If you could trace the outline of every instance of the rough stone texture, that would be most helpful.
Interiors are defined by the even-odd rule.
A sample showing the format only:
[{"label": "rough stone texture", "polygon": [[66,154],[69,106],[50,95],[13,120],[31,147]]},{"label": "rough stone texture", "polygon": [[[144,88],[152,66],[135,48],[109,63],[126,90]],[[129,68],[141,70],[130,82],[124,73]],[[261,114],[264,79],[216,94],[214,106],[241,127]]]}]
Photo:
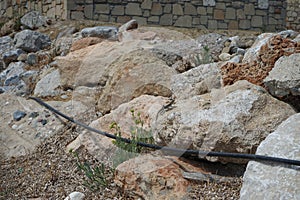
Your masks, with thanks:
[{"label": "rough stone texture", "polygon": [[175,75],[172,78],[172,92],[176,95],[176,99],[187,99],[193,96],[207,93],[214,89],[217,89],[221,87],[221,76],[219,68],[217,63],[213,63],[211,64],[207,64],[201,65],[181,74]]},{"label": "rough stone texture", "polygon": [[19,56],[20,55],[26,52],[22,51],[24,50],[19,49],[15,49],[15,50],[8,51],[3,54],[2,57],[3,61],[7,67],[9,64],[9,63],[17,61],[17,60]]},{"label": "rough stone texture", "polygon": [[[300,195],[300,175],[299,168],[295,166],[293,167],[284,166],[273,164],[267,164],[251,161],[248,164],[243,180],[243,185],[240,194],[240,200],[269,199],[298,199]],[[259,155],[265,155],[289,159],[300,160],[300,155],[299,151],[300,147],[300,136],[299,134],[300,114],[294,114],[286,120],[260,144],[256,152]]]},{"label": "rough stone texture", "polygon": [[[141,112],[141,118],[144,122],[144,129],[148,130],[155,124],[155,120],[157,113],[162,107],[167,102],[168,98],[158,96],[158,97],[147,95],[143,95],[139,97],[134,99],[127,103],[122,104],[117,108],[111,111],[111,113],[107,114],[91,123],[90,126],[97,129],[110,133],[114,132],[109,128],[113,122],[116,122],[120,127],[123,137],[129,137],[131,132],[131,127],[135,127],[134,121],[132,118],[131,111],[133,108],[136,113]],[[85,132],[78,136],[77,139],[68,145],[67,150],[71,149],[76,150],[82,146],[86,148],[90,154],[94,156],[100,160],[104,160],[109,162],[113,162],[117,147],[113,145],[112,140],[108,138],[95,133],[89,132]],[[88,105],[92,105],[93,101]]]},{"label": "rough stone texture", "polygon": [[37,82],[34,92],[35,97],[36,96],[43,97],[56,96],[60,94],[62,92],[57,88],[61,87],[59,70],[57,69],[43,77],[39,82]]},{"label": "rough stone texture", "polygon": [[69,194],[68,197],[67,197],[63,200],[84,200],[85,196],[83,193],[79,192],[73,192]]},{"label": "rough stone texture", "polygon": [[168,159],[149,155],[144,155],[129,160],[123,163],[116,168],[115,181],[117,185],[124,189],[124,191],[135,196],[140,197],[147,200],[154,199],[180,199],[185,198],[186,193],[188,188],[188,181],[182,177],[182,175],[180,167]]},{"label": "rough stone texture", "polygon": [[[213,151],[229,152],[248,153],[253,153],[262,140],[280,124],[284,120],[296,112],[290,106],[271,97],[263,88],[253,85],[246,81],[240,81],[231,86],[219,89],[214,89],[209,93],[202,95],[197,95],[190,98],[176,101],[171,110],[167,111],[163,114],[159,115],[155,129],[155,137],[156,141],[164,145],[170,145],[182,148],[189,148]],[[218,160],[226,162],[245,162],[228,158],[207,158],[213,160]],[[180,85],[182,83],[178,82],[176,84]]]},{"label": "rough stone texture", "polygon": [[192,17],[190,16],[182,16],[178,18],[174,25],[174,26],[183,27],[191,27],[192,25]]},{"label": "rough stone texture", "polygon": [[148,51],[136,50],[121,56],[117,61],[110,65],[110,70],[108,73],[108,79],[105,87],[99,99],[97,108],[102,112],[106,112],[113,108],[115,108],[122,103],[127,102],[133,98],[144,94],[164,96],[167,97],[171,96],[170,83],[170,77],[175,74],[176,74],[175,70],[170,68],[162,61],[149,52]]},{"label": "rough stone texture", "polygon": [[118,29],[116,27],[104,26],[96,26],[98,27],[85,28],[81,30],[81,33],[83,37],[98,37],[104,39],[118,40],[117,39]]},{"label": "rough stone texture", "polygon": [[14,40],[16,49],[17,48],[19,48],[27,52],[34,52],[48,48],[51,46],[51,41],[50,37],[44,34],[37,32],[29,30],[25,30],[16,34]]},{"label": "rough stone texture", "polygon": [[226,86],[232,84],[238,80],[247,80],[252,83],[263,86],[263,81],[267,76],[274,66],[276,61],[282,56],[287,56],[296,53],[300,52],[300,47],[297,43],[292,40],[288,38],[284,38],[278,34],[274,35],[265,37],[265,33],[262,40],[260,37],[254,44],[251,49],[247,51],[241,64],[228,63],[221,67],[223,78],[223,82]]},{"label": "rough stone texture", "polygon": [[73,42],[71,47],[70,50],[71,52],[74,51],[85,48],[89,46],[97,44],[102,42],[103,40],[102,38],[96,37],[89,37],[85,38],[82,38]]},{"label": "rough stone texture", "polygon": [[300,94],[300,53],[296,53],[289,56],[283,56],[276,61],[274,68],[270,71],[268,76],[264,79],[264,84],[270,93],[274,96],[279,97],[283,97],[288,95],[292,95],[299,96]]},{"label": "rough stone texture", "polygon": [[33,11],[26,14],[21,18],[21,22],[24,26],[29,28],[33,30],[38,28],[42,26],[46,26],[47,25],[47,21],[46,17],[42,16],[38,11]]},{"label": "rough stone texture", "polygon": [[119,33],[121,33],[125,31],[136,29],[138,28],[138,22],[134,19],[131,20],[124,24],[119,28]]},{"label": "rough stone texture", "polygon": [[56,55],[64,56],[68,54],[72,45],[73,41],[73,39],[74,38],[70,37],[62,36],[64,37],[60,37],[55,40],[55,45],[54,43],[55,51]]},{"label": "rough stone texture", "polygon": [[126,5],[125,14],[130,15],[140,16],[142,15],[142,11],[140,7],[140,4],[136,3],[129,3]]},{"label": "rough stone texture", "polygon": [[2,36],[4,37],[0,37],[0,54],[2,59],[2,54],[8,51],[13,49],[14,48],[13,39],[9,36]]}]

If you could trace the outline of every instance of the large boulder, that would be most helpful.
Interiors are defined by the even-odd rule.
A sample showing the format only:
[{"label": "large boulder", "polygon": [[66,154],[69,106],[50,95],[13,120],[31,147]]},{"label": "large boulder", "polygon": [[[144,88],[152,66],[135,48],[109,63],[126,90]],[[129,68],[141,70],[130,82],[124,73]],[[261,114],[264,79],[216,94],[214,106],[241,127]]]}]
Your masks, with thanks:
[{"label": "large boulder", "polygon": [[268,76],[264,80],[264,84],[268,91],[274,96],[280,98],[288,98],[292,100],[290,103],[295,106],[297,110],[300,110],[300,104],[299,106],[300,96],[300,53],[296,53],[289,56],[284,56],[278,59],[273,69],[270,71]]},{"label": "large boulder", "polygon": [[[275,99],[262,88],[245,81],[240,81],[233,85],[228,87],[218,89],[214,89],[209,93],[201,95],[197,95],[187,99],[175,101],[171,109],[159,114],[155,127],[155,138],[160,144],[175,146],[181,148],[190,148],[202,150],[227,152],[246,153],[254,153],[257,147],[264,138],[270,133],[284,120],[296,112],[287,104]],[[226,162],[245,162],[224,158],[219,158],[218,160]],[[213,161],[217,159],[208,158]]]},{"label": "large boulder", "polygon": [[24,30],[16,34],[14,40],[16,49],[17,48],[19,48],[27,52],[34,52],[48,48],[51,46],[51,41],[50,37],[44,34],[37,32],[29,30]]},{"label": "large boulder", "polygon": [[[154,125],[157,113],[167,102],[168,98],[162,97],[156,97],[148,95],[143,95],[127,103],[122,104],[116,109],[94,121],[90,125],[90,126],[99,130],[114,134],[114,130],[110,129],[111,123],[116,122],[121,130],[123,137],[130,137],[131,133],[132,127],[136,127],[131,111],[134,109],[136,116],[138,112],[142,114],[140,116],[144,123],[143,129],[148,130]],[[114,159],[116,155],[116,146],[112,143],[112,139],[103,136],[96,133],[90,132],[85,132],[78,136],[73,142],[68,145],[67,150],[71,149],[75,150],[82,146],[87,149],[89,153],[98,159],[104,161],[108,161],[111,163]]]},{"label": "large boulder", "polygon": [[[267,200],[276,199],[299,199],[300,195],[300,174],[299,167],[268,163],[262,163],[253,161],[249,161],[246,171],[243,178],[243,185],[240,194],[240,200],[250,200],[263,199]],[[289,159],[300,160],[300,156],[299,152],[300,146],[300,137],[299,133],[300,127],[300,114],[295,114],[280,124],[280,126],[265,139],[259,146],[256,152],[259,155],[265,155]]]},{"label": "large boulder", "polygon": [[133,196],[137,197],[141,197],[146,200],[165,199],[183,199],[187,198],[187,193],[189,182],[183,178],[182,173],[180,167],[170,160],[166,158],[148,155],[144,155],[131,159],[123,163],[116,168],[115,175],[115,183],[127,193]]},{"label": "large boulder", "polygon": [[33,30],[38,28],[42,26],[46,26],[47,24],[47,18],[43,16],[37,11],[33,11],[24,15],[21,19],[21,24],[25,26],[25,27]]},{"label": "large boulder", "polygon": [[121,104],[129,101],[134,98],[145,94],[159,96],[169,97],[172,95],[171,88],[171,79],[172,75],[177,74],[175,70],[167,66],[164,62],[157,58],[151,53],[147,51],[143,50],[136,50],[122,56],[110,66],[110,71],[107,71],[109,75],[105,86],[102,93],[99,98],[97,107],[99,111],[106,112],[110,110],[115,108]]}]

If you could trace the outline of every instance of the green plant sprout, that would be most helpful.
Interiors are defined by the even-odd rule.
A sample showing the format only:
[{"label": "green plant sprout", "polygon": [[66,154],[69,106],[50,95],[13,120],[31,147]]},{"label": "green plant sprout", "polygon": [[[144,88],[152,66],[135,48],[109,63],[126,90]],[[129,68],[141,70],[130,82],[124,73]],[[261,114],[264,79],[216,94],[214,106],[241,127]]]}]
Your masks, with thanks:
[{"label": "green plant sprout", "polygon": [[198,66],[202,64],[207,64],[213,62],[213,61],[210,50],[208,46],[204,46],[201,53],[194,56],[194,60],[195,66]]},{"label": "green plant sprout", "polygon": [[118,166],[118,165],[127,160],[135,157],[140,153],[145,152],[145,148],[138,146],[138,142],[153,144],[154,142],[153,136],[151,131],[145,130],[143,121],[141,118],[141,114],[138,112],[136,115],[134,109],[130,110],[135,126],[130,128],[130,138],[128,138],[132,141],[129,143],[124,142],[120,138],[122,137],[121,132],[120,126],[115,122],[114,122],[110,125],[110,129],[113,129],[115,133],[116,139],[111,142],[119,148],[116,150],[116,154],[113,160],[113,163],[114,167]]},{"label": "green plant sprout", "polygon": [[73,154],[77,161],[76,164],[78,169],[84,173],[87,179],[85,181],[84,179],[83,186],[84,186],[90,190],[92,191],[96,191],[100,189],[102,187],[106,187],[108,186],[108,182],[106,173],[105,166],[102,162],[100,166],[101,167],[91,167],[91,165],[87,162],[82,162],[80,161],[78,153],[74,151],[71,148],[70,153],[72,153]]}]

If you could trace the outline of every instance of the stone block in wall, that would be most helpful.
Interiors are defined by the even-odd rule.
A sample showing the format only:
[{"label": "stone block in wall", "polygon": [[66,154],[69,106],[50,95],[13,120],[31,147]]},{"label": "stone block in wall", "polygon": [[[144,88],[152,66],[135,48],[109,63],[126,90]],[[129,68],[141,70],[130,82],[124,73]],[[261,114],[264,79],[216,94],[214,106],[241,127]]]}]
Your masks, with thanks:
[{"label": "stone block in wall", "polygon": [[140,16],[142,15],[142,11],[140,7],[140,4],[136,3],[128,3],[126,6],[125,10],[125,14],[128,15],[133,15]]},{"label": "stone block in wall", "polygon": [[240,20],[239,23],[239,29],[244,29],[245,30],[250,29],[251,25],[250,20]]},{"label": "stone block in wall", "polygon": [[206,8],[204,7],[198,7],[197,9],[197,13],[200,15],[206,15],[207,13]]},{"label": "stone block in wall", "polygon": [[166,14],[162,15],[160,19],[160,23],[158,24],[162,25],[169,26],[173,25],[173,15],[171,14]]},{"label": "stone block in wall", "polygon": [[144,10],[143,15],[143,17],[149,17],[150,15],[150,10]]},{"label": "stone block in wall", "polygon": [[219,2],[218,4],[217,2],[215,8],[218,9],[223,9],[223,11],[226,7],[225,3]]},{"label": "stone block in wall", "polygon": [[173,4],[173,14],[176,15],[183,15],[183,9],[181,5],[177,4]]},{"label": "stone block in wall", "polygon": [[208,21],[208,17],[206,16],[200,16],[200,24],[205,25],[207,25]]},{"label": "stone block in wall", "polygon": [[71,13],[71,17],[70,15],[71,19],[76,20],[80,20],[84,19],[84,13],[80,11],[72,11]]},{"label": "stone block in wall", "polygon": [[73,11],[71,10],[75,10],[77,5],[76,4],[74,1],[67,1],[67,6],[68,10]]},{"label": "stone block in wall", "polygon": [[273,25],[278,24],[277,20],[275,18],[271,17],[269,17],[268,23],[269,25]]},{"label": "stone block in wall", "polygon": [[172,9],[172,4],[166,4],[164,7],[164,8],[163,12],[166,13],[171,13]]},{"label": "stone block in wall", "polygon": [[135,17],[132,18],[135,19],[138,23],[140,25],[146,25],[147,23],[147,18],[135,16]]},{"label": "stone block in wall", "polygon": [[216,20],[208,20],[208,29],[212,30],[216,30],[218,28],[218,24]]},{"label": "stone block in wall", "polygon": [[56,5],[55,8],[55,16],[60,16],[62,13],[62,6],[60,5]]},{"label": "stone block in wall", "polygon": [[262,28],[263,26],[263,20],[262,16],[253,16],[251,20],[251,26],[253,27],[257,27]]},{"label": "stone block in wall", "polygon": [[94,11],[93,12],[94,5],[92,4],[88,4],[90,5],[86,5],[84,8],[84,16],[88,19],[93,19]]},{"label": "stone block in wall", "polygon": [[261,16],[266,16],[267,15],[267,11],[263,10],[256,10],[256,15]]},{"label": "stone block in wall", "polygon": [[159,22],[159,16],[152,16],[148,18],[148,22],[157,23]]},{"label": "stone block in wall", "polygon": [[142,4],[141,3],[141,8],[144,9],[146,9],[151,10],[152,6],[152,0],[144,0]]},{"label": "stone block in wall", "polygon": [[238,23],[238,21],[229,21],[228,25],[228,29],[231,30],[237,30],[239,28]]},{"label": "stone block in wall", "polygon": [[131,20],[131,17],[127,16],[118,16],[117,19],[117,23],[122,23],[123,24]]},{"label": "stone block in wall", "polygon": [[105,22],[109,22],[110,18],[110,15],[102,14],[100,14],[98,18],[99,20],[100,21]]},{"label": "stone block in wall", "polygon": [[190,3],[185,3],[184,10],[184,14],[187,15],[197,15],[197,10],[195,6]]},{"label": "stone block in wall", "polygon": [[164,12],[163,11],[162,7],[160,3],[154,3],[152,4],[151,15],[160,15]]},{"label": "stone block in wall", "polygon": [[207,7],[207,14],[213,14],[213,8],[211,7]]},{"label": "stone block in wall", "polygon": [[226,8],[225,15],[225,19],[236,19],[236,9],[232,8],[228,7],[230,8]]},{"label": "stone block in wall", "polygon": [[237,9],[242,8],[244,7],[244,3],[239,1],[233,1],[232,3],[232,7]]},{"label": "stone block in wall", "polygon": [[243,9],[237,9],[236,13],[237,11],[237,19],[246,19],[246,16]]},{"label": "stone block in wall", "polygon": [[181,27],[192,27],[192,17],[187,15],[183,16],[180,16],[176,21],[174,25],[174,26]]},{"label": "stone block in wall", "polygon": [[109,4],[95,4],[95,13],[105,14],[109,14],[110,12],[110,8]]},{"label": "stone block in wall", "polygon": [[199,25],[200,23],[200,17],[193,17],[192,22],[193,25]]},{"label": "stone block in wall", "polygon": [[108,0],[108,3],[117,4],[119,4],[125,1],[123,0]]},{"label": "stone block in wall", "polygon": [[269,5],[269,0],[258,0],[258,8],[261,9],[268,9]]},{"label": "stone block in wall", "polygon": [[228,27],[227,23],[220,21],[218,21],[218,29],[224,30],[229,28]]},{"label": "stone block in wall", "polygon": [[55,7],[53,7],[48,10],[46,15],[48,18],[55,19]]},{"label": "stone block in wall", "polygon": [[206,6],[215,6],[216,5],[216,1],[214,0],[203,0],[203,5]]},{"label": "stone block in wall", "polygon": [[254,4],[245,4],[244,9],[245,16],[246,15],[255,15],[255,8]]},{"label": "stone block in wall", "polygon": [[214,19],[220,20],[224,20],[225,18],[224,11],[222,10],[215,9],[214,12]]},{"label": "stone block in wall", "polygon": [[117,6],[114,6],[111,12],[112,15],[117,16],[124,15],[125,11],[124,6],[119,5],[115,5]]}]

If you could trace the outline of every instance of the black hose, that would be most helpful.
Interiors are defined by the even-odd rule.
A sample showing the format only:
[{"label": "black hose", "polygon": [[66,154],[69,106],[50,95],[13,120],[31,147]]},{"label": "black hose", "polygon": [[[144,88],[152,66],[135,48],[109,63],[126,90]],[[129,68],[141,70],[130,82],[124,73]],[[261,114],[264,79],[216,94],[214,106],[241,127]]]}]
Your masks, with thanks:
[{"label": "black hose", "polygon": [[[204,159],[205,156],[216,157],[225,157],[241,159],[245,159],[257,161],[263,161],[279,163],[300,166],[300,160],[294,160],[282,158],[266,156],[253,154],[230,153],[224,152],[210,152],[197,150],[185,149],[174,148],[165,146],[160,146],[141,142],[137,142],[137,145],[144,147],[150,148],[152,149],[161,150],[168,155],[181,155],[186,157],[193,156],[191,157],[197,156]],[[50,106],[40,99],[35,97],[28,97],[35,101],[49,110],[73,123],[74,123],[86,129],[91,131],[113,139],[119,139],[124,142],[130,143],[133,142],[129,139],[115,136],[115,135],[104,132],[91,127],[70,117],[59,111]]]}]

